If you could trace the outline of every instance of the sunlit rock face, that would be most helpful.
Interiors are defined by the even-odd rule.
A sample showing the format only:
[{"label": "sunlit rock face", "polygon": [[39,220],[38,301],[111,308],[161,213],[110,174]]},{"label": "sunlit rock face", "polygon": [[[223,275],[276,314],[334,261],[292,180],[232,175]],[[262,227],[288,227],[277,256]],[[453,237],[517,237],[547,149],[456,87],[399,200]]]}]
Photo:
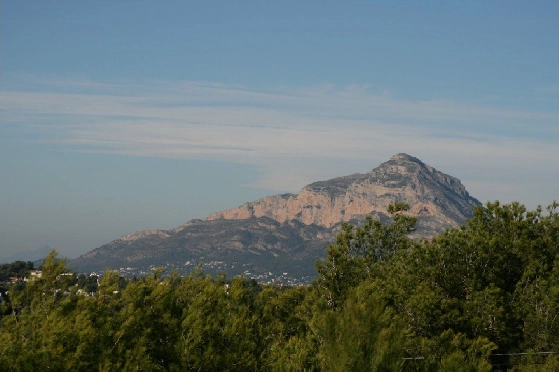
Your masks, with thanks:
[{"label": "sunlit rock face", "polygon": [[408,202],[410,209],[409,213],[418,217],[419,234],[430,236],[442,231],[446,228],[459,225],[472,215],[472,209],[481,203],[470,195],[458,179],[438,171],[414,157],[402,153],[394,156],[389,160],[366,174],[356,174],[313,183],[304,187],[297,195],[292,194],[276,195],[244,204],[240,207],[211,214],[206,220],[229,219],[247,219],[253,217],[268,217],[280,223],[296,219],[306,225],[313,224],[328,228],[344,221],[358,220],[369,214],[386,215],[387,206],[394,201]]}]

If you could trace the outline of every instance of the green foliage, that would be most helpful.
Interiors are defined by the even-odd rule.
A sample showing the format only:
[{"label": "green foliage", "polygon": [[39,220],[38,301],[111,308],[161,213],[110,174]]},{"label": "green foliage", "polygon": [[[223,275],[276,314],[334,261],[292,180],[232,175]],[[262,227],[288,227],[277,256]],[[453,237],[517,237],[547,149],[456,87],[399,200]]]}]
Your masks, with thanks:
[{"label": "green foliage", "polygon": [[81,289],[87,293],[89,293],[96,292],[98,287],[98,276],[94,275],[90,275],[86,277],[84,274],[80,274],[77,278],[77,286]]},{"label": "green foliage", "polygon": [[[399,321],[406,325],[407,337],[401,346],[409,356],[430,355],[435,359],[430,362],[428,357],[413,364],[418,368],[447,368],[459,362],[463,368],[475,370],[486,369],[490,352],[514,352],[532,349],[539,351],[558,350],[558,215],[556,202],[548,208],[546,214],[539,208],[531,213],[518,203],[503,206],[497,202],[476,208],[472,219],[463,227],[449,230],[431,240],[411,241],[405,238],[415,222],[403,213],[407,205],[393,205],[388,209],[394,213],[392,225],[384,226],[379,222],[368,220],[364,228],[345,225],[335,244],[329,246],[327,261],[318,263],[317,290],[325,301],[327,309],[342,310],[341,314],[333,313],[331,323],[345,312],[349,294],[368,280],[374,289],[378,300],[394,310],[393,322]],[[448,332],[467,341],[451,343],[458,346],[454,349],[441,349],[436,341]],[[476,358],[469,361],[470,343],[486,345]]]},{"label": "green foliage", "polygon": [[[501,206],[496,202],[475,209],[474,215],[464,228],[450,230],[429,241],[423,241],[404,260],[410,282],[415,282],[419,293],[430,293],[441,301],[432,301],[431,309],[435,316],[427,324],[416,323],[414,330],[417,334],[426,335],[441,332],[449,328],[465,333],[470,337],[486,337],[496,343],[502,351],[515,351],[530,347],[543,351],[557,345],[558,335],[558,311],[558,215],[551,206],[548,216],[542,216],[539,210],[535,212],[526,212],[525,208],[517,203]],[[418,308],[413,295],[401,304],[413,311]]]},{"label": "green foliage", "polygon": [[313,316],[314,292],[311,287],[280,288],[267,286],[258,295],[256,306],[259,310],[255,318],[258,328],[258,339],[263,341],[259,357],[262,362],[262,366],[268,369],[283,370],[309,370],[314,366],[317,349],[314,336],[309,327],[310,320]]},{"label": "green foliage", "polygon": [[413,231],[416,219],[405,214],[409,204],[403,203],[392,203],[387,210],[392,214],[393,222],[387,226],[367,215],[365,226],[357,227],[347,223],[342,223],[342,232],[336,237],[336,243],[329,246],[327,250],[327,259],[317,263],[318,278],[315,285],[322,291],[327,302],[328,307],[334,309],[344,302],[347,290],[366,279],[375,277],[380,263],[384,263],[399,252],[409,249],[412,245],[412,241],[406,235]]},{"label": "green foliage", "polygon": [[14,262],[0,265],[0,282],[8,282],[12,276],[13,277],[24,278],[28,276],[30,271],[34,269],[34,264],[30,261],[26,262],[22,261],[16,261]]},{"label": "green foliage", "polygon": [[389,371],[400,370],[404,363],[404,349],[395,346],[402,345],[405,336],[403,324],[395,317],[391,309],[376,296],[373,287],[365,282],[352,290],[341,309],[335,310],[330,309],[316,315],[313,323],[314,329],[321,341],[319,352],[319,358],[322,369],[336,371],[367,371]]},{"label": "green foliage", "polygon": [[235,371],[258,370],[406,370],[429,371],[438,370],[483,371],[492,369],[492,363],[510,364],[523,371],[558,371],[558,354],[549,354],[558,350],[558,215],[556,203],[545,210],[528,211],[520,204],[501,205],[496,202],[476,209],[472,219],[463,227],[449,230],[430,240],[412,241],[406,237],[413,230],[415,220],[406,214],[407,205],[395,203],[389,209],[394,219],[388,226],[369,218],[361,228],[345,224],[335,243],[328,248],[326,260],[318,263],[318,277],[313,286],[299,287],[262,286],[239,277],[228,280],[224,277],[212,278],[196,272],[186,278],[173,274],[163,279],[161,272],[129,282],[114,272],[105,272],[98,287],[96,277],[68,275],[64,260],[57,260],[55,250],[43,261],[43,278],[10,287],[9,302],[1,304],[4,316],[0,319],[0,370],[12,371],[27,370],[212,370]]}]

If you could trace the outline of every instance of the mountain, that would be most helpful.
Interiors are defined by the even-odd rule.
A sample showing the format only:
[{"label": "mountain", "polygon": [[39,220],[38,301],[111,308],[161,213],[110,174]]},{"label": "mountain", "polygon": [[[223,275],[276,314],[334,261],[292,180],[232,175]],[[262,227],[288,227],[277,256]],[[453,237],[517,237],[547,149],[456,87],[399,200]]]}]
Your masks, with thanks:
[{"label": "mountain", "polygon": [[136,273],[141,274],[149,273],[149,267],[162,266],[184,273],[192,270],[196,264],[203,263],[202,270],[210,272],[226,272],[230,275],[243,274],[264,281],[306,281],[315,275],[314,262],[324,256],[327,245],[333,240],[343,221],[360,224],[368,214],[384,222],[388,220],[387,207],[393,201],[407,202],[410,206],[410,213],[419,219],[414,237],[431,237],[450,227],[458,226],[466,221],[479,201],[471,197],[458,179],[438,171],[414,157],[400,153],[368,173],[351,175],[313,183],[306,186],[297,194],[274,195],[250,202],[233,209],[213,213],[203,220],[192,220],[172,230],[147,230],[124,236],[85,254],[68,263],[71,267],[79,271],[101,271],[108,268],[119,269],[124,274]]},{"label": "mountain", "polygon": [[38,266],[42,261],[52,250],[51,246],[46,245],[34,250],[30,250],[17,252],[10,255],[4,258],[0,259],[0,263],[11,263],[17,261],[26,261],[24,262],[30,261],[35,263],[35,266]]}]

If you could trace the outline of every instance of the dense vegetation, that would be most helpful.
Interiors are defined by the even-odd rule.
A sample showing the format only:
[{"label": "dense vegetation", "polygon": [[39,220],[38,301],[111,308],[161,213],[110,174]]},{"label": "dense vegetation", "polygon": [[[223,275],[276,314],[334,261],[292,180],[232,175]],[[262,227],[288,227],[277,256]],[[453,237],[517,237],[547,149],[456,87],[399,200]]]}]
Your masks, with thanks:
[{"label": "dense vegetation", "polygon": [[34,269],[34,264],[30,261],[27,262],[23,261],[16,261],[12,263],[2,264],[0,266],[0,282],[5,282],[9,281],[11,277],[25,278],[29,275],[30,271]]},{"label": "dense vegetation", "polygon": [[[34,269],[34,264],[30,261],[27,262],[23,261],[16,261],[12,263],[0,264],[0,302],[6,297],[6,293],[9,287],[12,282],[19,282],[23,281],[23,279],[29,277],[30,271]],[[21,285],[24,283],[17,283]]]},{"label": "dense vegetation", "polygon": [[162,278],[160,271],[140,280],[126,281],[114,272],[106,272],[100,280],[61,274],[67,271],[64,261],[56,261],[56,251],[49,255],[42,266],[43,276],[21,288],[11,287],[8,301],[2,304],[0,324],[0,370],[203,370],[207,371],[296,370],[360,371],[365,370],[446,370],[469,371],[490,370],[493,364],[516,364],[520,370],[558,370],[558,215],[556,203],[545,210],[528,211],[520,204],[501,205],[496,202],[475,209],[473,218],[460,228],[451,229],[431,240],[413,241],[405,237],[414,228],[415,220],[406,214],[406,205],[397,203],[390,206],[393,222],[389,226],[370,219],[360,228],[345,224],[335,243],[328,247],[326,260],[317,263],[318,277],[312,286],[292,287],[263,286],[242,278],[209,277],[199,272],[186,277],[175,275]]}]

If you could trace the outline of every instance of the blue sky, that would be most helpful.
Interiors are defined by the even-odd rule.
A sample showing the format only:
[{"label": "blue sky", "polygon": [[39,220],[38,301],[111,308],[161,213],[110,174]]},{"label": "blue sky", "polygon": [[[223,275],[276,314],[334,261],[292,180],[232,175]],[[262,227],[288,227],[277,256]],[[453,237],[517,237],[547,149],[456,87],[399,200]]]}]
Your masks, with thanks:
[{"label": "blue sky", "polygon": [[48,244],[73,257],[121,236],[142,229],[169,228],[245,202],[280,192],[296,192],[310,182],[358,172],[366,172],[400,152],[406,152],[444,172],[458,177],[478,200],[520,201],[531,208],[558,199],[558,1],[338,2],[120,1],[88,2],[62,1],[1,2],[0,10],[0,256]]}]

